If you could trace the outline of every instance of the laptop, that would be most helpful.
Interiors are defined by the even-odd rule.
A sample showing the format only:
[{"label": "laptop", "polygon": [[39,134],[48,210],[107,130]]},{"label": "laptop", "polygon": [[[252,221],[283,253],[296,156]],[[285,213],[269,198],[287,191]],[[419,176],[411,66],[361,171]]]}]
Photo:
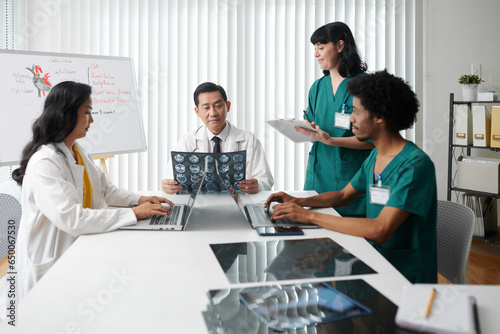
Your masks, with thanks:
[{"label": "laptop", "polygon": [[154,230],[177,231],[181,231],[185,229],[192,213],[195,201],[201,190],[203,182],[205,179],[207,171],[207,161],[205,161],[204,173],[199,182],[195,184],[189,198],[187,204],[176,204],[171,209],[171,214],[165,216],[155,215],[143,220],[139,220],[136,225],[126,226],[119,228],[125,230]]},{"label": "laptop", "polygon": [[216,160],[216,178],[218,178],[220,184],[225,186],[226,189],[230,194],[249,223],[254,229],[258,227],[289,227],[294,226],[307,229],[318,228],[318,226],[313,224],[305,224],[289,219],[271,220],[272,213],[272,209],[268,210],[265,208],[263,203],[247,204],[243,202],[235,188],[231,187],[228,187],[227,183],[223,180],[219,173],[218,167],[218,163]]}]

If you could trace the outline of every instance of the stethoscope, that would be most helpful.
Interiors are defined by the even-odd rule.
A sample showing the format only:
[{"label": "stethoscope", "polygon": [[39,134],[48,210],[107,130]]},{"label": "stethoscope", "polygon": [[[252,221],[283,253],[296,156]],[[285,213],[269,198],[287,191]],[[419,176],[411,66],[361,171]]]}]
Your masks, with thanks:
[{"label": "stethoscope", "polygon": [[[196,146],[194,150],[193,149],[193,153],[199,151],[198,142],[199,141],[195,139]],[[239,141],[237,142],[238,148],[237,146],[237,151],[238,151],[242,150],[240,148],[240,143]],[[196,137],[196,135],[200,129],[201,129],[205,126],[201,126],[196,130],[195,135]]]},{"label": "stethoscope", "polygon": [[74,176],[70,165],[67,157],[65,153],[55,144],[53,144],[54,147],[58,156],[62,156],[64,161],[68,168],[68,169],[70,172],[73,182],[73,183],[77,188],[77,184]]}]

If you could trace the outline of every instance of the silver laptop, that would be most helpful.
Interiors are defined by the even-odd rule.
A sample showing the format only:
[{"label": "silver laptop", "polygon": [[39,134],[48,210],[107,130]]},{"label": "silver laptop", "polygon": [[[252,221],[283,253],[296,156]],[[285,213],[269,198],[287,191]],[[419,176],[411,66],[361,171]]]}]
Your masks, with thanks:
[{"label": "silver laptop", "polygon": [[202,187],[203,182],[205,179],[207,171],[207,163],[205,160],[205,167],[203,176],[197,184],[193,187],[193,191],[191,193],[187,204],[182,204],[174,205],[171,209],[171,214],[165,216],[155,215],[143,220],[139,220],[136,225],[127,226],[121,227],[121,229],[128,230],[164,230],[183,231],[186,227],[193,209],[195,201]]},{"label": "silver laptop", "polygon": [[268,210],[265,208],[263,203],[249,204],[245,204],[239,196],[237,191],[232,187],[228,187],[227,183],[222,178],[219,173],[217,160],[216,162],[216,176],[219,180],[220,184],[225,186],[243,214],[249,223],[253,228],[262,227],[278,226],[283,227],[297,226],[297,227],[309,229],[318,227],[317,225],[301,223],[290,219],[271,220],[272,213],[272,209]]}]

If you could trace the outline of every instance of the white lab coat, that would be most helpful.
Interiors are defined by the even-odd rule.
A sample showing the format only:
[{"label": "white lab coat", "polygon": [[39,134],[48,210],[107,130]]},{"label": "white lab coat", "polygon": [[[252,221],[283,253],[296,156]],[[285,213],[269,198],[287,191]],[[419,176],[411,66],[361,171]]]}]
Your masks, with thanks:
[{"label": "white lab coat", "polygon": [[103,172],[94,163],[92,159],[81,146],[77,145],[83,159],[93,187],[92,209],[83,208],[83,177],[84,167],[76,164],[75,160],[64,142],[59,144],[42,146],[31,158],[28,164],[23,183],[21,201],[23,209],[16,248],[17,258],[16,268],[19,276],[18,283],[18,295],[21,299],[72,244],[79,235],[111,231],[123,226],[134,224],[138,221],[131,208],[100,210],[109,205],[122,207],[126,206],[137,205],[141,195],[130,191],[118,188],[109,182]]},{"label": "white lab coat", "polygon": [[[246,150],[246,179],[254,178],[258,180],[259,186],[259,191],[267,190],[271,190],[274,183],[273,177],[267,162],[263,148],[260,142],[253,133],[238,128],[227,121],[229,128],[226,150],[230,152]],[[204,125],[196,130],[183,135],[174,149],[174,151],[189,152],[210,152],[209,141],[206,128]],[[173,179],[172,163],[170,159],[167,166],[166,179]]]}]

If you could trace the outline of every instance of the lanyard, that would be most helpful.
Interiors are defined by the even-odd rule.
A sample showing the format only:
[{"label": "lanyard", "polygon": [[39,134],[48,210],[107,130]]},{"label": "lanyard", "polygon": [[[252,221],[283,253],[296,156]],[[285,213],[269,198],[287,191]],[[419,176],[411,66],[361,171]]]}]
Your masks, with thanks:
[{"label": "lanyard", "polygon": [[390,187],[388,186],[383,186],[382,183],[382,178],[380,174],[376,172],[375,176],[376,180],[376,184],[370,184],[370,203],[373,204],[382,205],[386,205],[387,201],[389,200],[390,194]]},{"label": "lanyard", "polygon": [[341,113],[337,112],[335,114],[335,119],[334,126],[338,128],[349,129],[350,129],[350,115],[345,113],[346,104],[345,103],[342,105],[342,109]]}]

